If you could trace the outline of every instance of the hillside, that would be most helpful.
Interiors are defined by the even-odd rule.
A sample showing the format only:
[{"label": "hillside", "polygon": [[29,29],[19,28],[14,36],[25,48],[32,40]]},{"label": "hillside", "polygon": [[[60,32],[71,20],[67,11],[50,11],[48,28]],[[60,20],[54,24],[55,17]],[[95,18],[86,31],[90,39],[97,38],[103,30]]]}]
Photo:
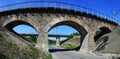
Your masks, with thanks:
[{"label": "hillside", "polygon": [[64,48],[68,49],[72,49],[77,48],[80,44],[80,36],[74,36],[71,38],[69,38],[61,43],[61,46]]},{"label": "hillside", "polygon": [[44,58],[42,59],[47,58],[51,55],[47,54],[43,53],[45,52],[39,50],[33,46],[32,45],[31,43],[25,40],[21,37],[20,36],[13,33],[2,27],[0,27],[0,59],[37,59]]}]

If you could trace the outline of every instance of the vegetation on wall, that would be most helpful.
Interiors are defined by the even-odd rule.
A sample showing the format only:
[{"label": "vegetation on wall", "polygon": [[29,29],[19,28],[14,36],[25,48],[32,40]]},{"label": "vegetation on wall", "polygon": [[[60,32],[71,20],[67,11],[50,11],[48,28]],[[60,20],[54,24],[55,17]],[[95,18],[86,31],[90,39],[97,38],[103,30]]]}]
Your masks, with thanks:
[{"label": "vegetation on wall", "polygon": [[29,36],[28,41],[32,43],[36,43],[37,41],[37,40],[36,36]]},{"label": "vegetation on wall", "polygon": [[56,41],[54,40],[48,39],[49,45],[56,44]]}]

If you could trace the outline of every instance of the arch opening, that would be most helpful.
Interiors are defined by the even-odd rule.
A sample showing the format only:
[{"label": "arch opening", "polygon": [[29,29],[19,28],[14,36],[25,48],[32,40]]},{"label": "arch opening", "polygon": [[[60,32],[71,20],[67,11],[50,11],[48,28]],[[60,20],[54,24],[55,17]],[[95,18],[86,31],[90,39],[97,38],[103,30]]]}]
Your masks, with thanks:
[{"label": "arch opening", "polygon": [[[86,31],[84,27],[83,27],[77,23],[73,21],[61,21],[63,22],[59,22],[55,24],[51,27],[50,28],[48,31],[48,32],[52,29],[59,26],[63,26],[63,25],[71,27],[76,30],[79,34],[80,38],[79,40],[80,42],[76,48],[70,50],[80,50],[81,47],[84,39],[88,32]],[[63,29],[63,31],[64,31],[64,30]]]},{"label": "arch opening", "polygon": [[[33,44],[35,45],[37,40],[38,34],[36,30],[33,26],[28,23],[23,21],[17,20],[18,21],[14,21],[10,22],[4,26],[7,30],[8,30],[14,35],[21,37],[21,38],[26,40],[27,41],[28,41]],[[18,37],[18,39],[19,39],[19,38]]]},{"label": "arch opening", "polygon": [[111,30],[109,28],[105,27],[101,27],[97,29],[96,34],[94,37],[94,39],[96,43],[96,51],[98,51],[104,48],[104,46],[107,42],[109,38],[107,34],[111,32]]},{"label": "arch opening", "polygon": [[97,29],[96,33],[94,38],[95,42],[102,36],[106,34],[111,32],[112,31],[108,28],[106,27],[101,27]]},{"label": "arch opening", "polygon": [[73,49],[79,46],[80,42],[80,35],[78,31],[77,31],[73,28],[69,26],[65,25],[59,25],[61,26],[57,26],[50,30],[49,33],[48,38],[49,36],[49,45],[54,45],[55,46],[56,45],[57,47],[56,43],[57,45],[57,40],[58,38],[59,42],[58,44],[62,47],[66,49]]}]

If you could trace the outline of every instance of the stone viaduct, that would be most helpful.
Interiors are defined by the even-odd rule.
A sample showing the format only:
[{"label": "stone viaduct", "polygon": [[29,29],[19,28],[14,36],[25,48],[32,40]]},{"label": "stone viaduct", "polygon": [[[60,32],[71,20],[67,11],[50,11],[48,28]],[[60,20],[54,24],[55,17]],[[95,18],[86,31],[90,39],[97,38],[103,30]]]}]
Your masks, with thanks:
[{"label": "stone viaduct", "polygon": [[[48,46],[48,34],[49,30],[50,30],[55,27],[61,25],[66,25],[70,26],[74,28],[79,32],[80,32],[81,36],[81,40],[80,47],[80,51],[87,52],[91,52],[95,50],[96,46],[96,44],[94,38],[96,32],[98,28],[99,27],[106,31],[108,31],[104,29],[106,29],[106,28],[111,30],[112,31],[117,25],[117,24],[106,19],[98,17],[94,15],[83,13],[76,12],[72,11],[56,9],[57,10],[51,9],[47,9],[47,10],[43,8],[44,9],[30,9],[32,10],[28,9],[20,10],[9,11],[1,13],[0,18],[0,24],[4,27],[13,32],[14,32],[13,29],[16,26],[21,24],[25,24],[31,26],[36,29],[37,32],[39,33],[37,41],[36,47],[45,51],[48,51],[49,47]],[[104,33],[106,34],[108,32]]]},{"label": "stone viaduct", "polygon": [[39,49],[43,50],[47,52],[48,52],[49,47],[48,46],[48,32],[53,28],[60,25],[66,25],[70,26],[74,28],[80,33],[81,37],[80,39],[81,39],[80,45],[79,47],[79,51],[86,52],[90,52],[94,51],[96,47],[96,43],[94,37],[96,32],[98,28],[98,27],[102,29],[103,31],[104,29],[104,31],[102,35],[107,34],[105,33],[109,33],[108,32],[107,28],[108,29],[112,31],[118,24],[114,22],[110,21],[107,19],[99,17],[94,15],[81,12],[76,12],[71,10],[67,10],[63,9],[64,10],[59,9],[49,8],[48,9],[44,8],[28,8],[24,9],[19,9],[10,11],[2,12],[0,14],[0,24],[4,27],[8,29],[9,31],[14,32],[13,29],[16,26],[21,24],[25,24],[33,27],[37,31],[39,35],[38,35],[36,47]]}]

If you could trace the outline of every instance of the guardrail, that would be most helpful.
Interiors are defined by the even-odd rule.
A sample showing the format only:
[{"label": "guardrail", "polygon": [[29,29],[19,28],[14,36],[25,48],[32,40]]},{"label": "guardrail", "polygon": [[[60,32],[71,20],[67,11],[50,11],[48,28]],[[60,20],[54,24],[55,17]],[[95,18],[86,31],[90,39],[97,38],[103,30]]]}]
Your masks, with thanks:
[{"label": "guardrail", "polygon": [[107,20],[112,21],[117,23],[120,21],[110,16],[100,12],[96,10],[95,10],[85,7],[75,4],[65,2],[61,1],[58,1],[54,0],[56,1],[52,0],[53,1],[49,0],[38,0],[40,1],[35,1],[23,2],[12,4],[7,5],[3,6],[0,7],[0,12],[2,12],[10,10],[22,9],[27,8],[43,8],[41,7],[46,8],[53,7],[54,8],[58,8],[70,10],[74,10],[75,12],[78,11],[82,13],[83,12],[87,13],[88,14],[97,15],[95,16],[99,17],[106,19],[109,19]]}]

